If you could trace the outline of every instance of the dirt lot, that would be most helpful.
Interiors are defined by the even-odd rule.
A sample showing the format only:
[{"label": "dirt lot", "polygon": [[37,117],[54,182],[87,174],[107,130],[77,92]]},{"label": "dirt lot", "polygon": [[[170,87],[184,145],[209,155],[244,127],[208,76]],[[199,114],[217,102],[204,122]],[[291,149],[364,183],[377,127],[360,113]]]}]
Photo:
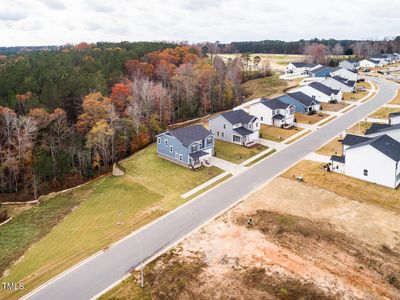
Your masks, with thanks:
[{"label": "dirt lot", "polygon": [[369,299],[400,299],[400,239],[399,235],[400,221],[398,213],[384,209],[378,205],[357,201],[317,187],[306,177],[306,183],[299,183],[287,178],[279,177],[249,197],[242,203],[224,214],[187,238],[176,247],[145,267],[145,280],[146,286],[144,290],[137,288],[138,274],[136,273],[102,297],[102,299]]},{"label": "dirt lot", "polygon": [[323,110],[336,112],[340,110],[349,105],[349,104],[342,102],[338,102],[340,103],[321,103],[321,109]]},{"label": "dirt lot", "polygon": [[317,113],[312,115],[308,115],[301,113],[295,113],[295,116],[296,122],[304,124],[314,124],[324,119],[329,116],[329,115],[322,113]]}]

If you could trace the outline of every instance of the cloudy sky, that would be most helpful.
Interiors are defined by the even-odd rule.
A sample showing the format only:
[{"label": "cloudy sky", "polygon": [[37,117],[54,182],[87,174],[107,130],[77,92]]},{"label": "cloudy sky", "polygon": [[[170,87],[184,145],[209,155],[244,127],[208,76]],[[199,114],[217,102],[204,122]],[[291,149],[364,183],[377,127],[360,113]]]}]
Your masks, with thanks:
[{"label": "cloudy sky", "polygon": [[315,38],[327,38],[354,39],[381,38],[400,35],[400,0],[337,0],[333,1],[323,0],[180,0],[11,0],[0,0],[0,24],[0,46],[21,45],[50,45],[81,42],[110,41],[167,40],[171,41],[184,40],[193,42],[218,40],[224,42],[247,40],[279,39],[292,40]]}]

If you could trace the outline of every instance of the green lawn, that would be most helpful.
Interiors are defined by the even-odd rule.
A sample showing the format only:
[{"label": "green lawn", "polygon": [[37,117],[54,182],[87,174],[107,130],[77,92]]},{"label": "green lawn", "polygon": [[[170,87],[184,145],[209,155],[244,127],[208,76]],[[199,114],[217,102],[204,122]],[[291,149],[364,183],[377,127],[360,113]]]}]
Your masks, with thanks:
[{"label": "green lawn", "polygon": [[216,157],[229,161],[233,163],[239,164],[245,161],[255,155],[269,148],[259,144],[254,147],[250,148],[245,147],[237,144],[226,142],[220,140],[216,140],[215,147]]},{"label": "green lawn", "polygon": [[[37,207],[23,212],[11,222],[0,228],[0,237],[3,261],[17,248],[18,256],[40,237],[44,236],[26,252],[21,260],[11,267],[10,273],[2,280],[12,282],[25,282],[24,294],[56,275],[128,234],[132,231],[155,219],[185,202],[180,196],[183,193],[221,173],[220,169],[214,167],[193,171],[157,157],[154,144],[136,154],[122,163],[128,173],[122,177],[107,176],[94,181],[89,184],[70,193],[55,197],[43,203]],[[20,297],[22,293],[15,292],[11,294],[1,293],[0,299],[14,299]],[[32,231],[41,233],[30,238]],[[80,204],[72,212],[68,213],[76,204]]]}]

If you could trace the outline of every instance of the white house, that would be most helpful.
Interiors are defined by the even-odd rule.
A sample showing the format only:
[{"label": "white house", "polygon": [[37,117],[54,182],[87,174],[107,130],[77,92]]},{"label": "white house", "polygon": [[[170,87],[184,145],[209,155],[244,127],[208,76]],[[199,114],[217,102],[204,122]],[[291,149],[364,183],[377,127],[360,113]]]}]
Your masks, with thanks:
[{"label": "white house", "polygon": [[239,109],[240,110],[231,111],[223,113],[209,119],[208,125],[210,133],[212,133],[216,139],[239,144],[246,146],[252,145],[258,141],[259,137],[260,123],[257,117],[250,115],[243,110]]},{"label": "white house", "polygon": [[376,61],[369,59],[364,59],[359,62],[359,66],[362,68],[374,68],[379,66],[379,65]]},{"label": "white house", "polygon": [[382,65],[386,65],[394,62],[395,60],[395,56],[392,54],[386,54],[376,53],[370,57],[370,59],[378,62]]},{"label": "white house", "polygon": [[389,116],[389,125],[395,125],[400,124],[400,112],[393,112],[395,113],[390,113]]},{"label": "white house", "polygon": [[358,76],[357,72],[351,71],[347,69],[343,68],[339,67],[341,68],[336,68],[331,72],[331,76],[333,77],[338,76],[345,79],[357,82],[358,78]]},{"label": "white house", "polygon": [[360,67],[359,65],[359,61],[357,60],[345,60],[340,62],[339,63],[339,67],[352,71],[356,71]]},{"label": "white house", "polygon": [[354,145],[347,148],[344,156],[331,156],[331,170],[337,172],[356,178],[381,185],[392,188],[396,188],[400,183],[400,143],[387,135],[383,135]]},{"label": "white house", "polygon": [[264,98],[259,102],[249,106],[247,109],[250,114],[258,118],[262,124],[270,125],[274,126],[281,127],[285,125],[290,125],[294,123],[294,119],[295,107],[291,104],[287,104],[283,102],[278,99],[274,99],[270,100]]},{"label": "white house", "polygon": [[328,77],[323,81],[320,83],[332,89],[333,90],[338,90],[344,93],[351,93],[355,91],[355,86],[356,82],[354,81],[348,80],[338,76],[333,76],[335,77]]},{"label": "white house", "polygon": [[[396,140],[400,142],[400,125],[399,123],[390,125],[391,124],[387,124],[373,123],[370,128],[366,130],[365,135],[365,136],[370,137],[376,137],[384,135],[387,135]],[[390,118],[388,123],[394,122],[394,123],[398,122],[398,119],[395,115],[392,122]]]},{"label": "white house", "polygon": [[301,75],[306,75],[312,70],[320,66],[321,65],[312,64],[308,64],[304,62],[291,62],[293,63],[289,63],[286,67],[286,74]]},{"label": "white house", "polygon": [[318,100],[320,102],[330,103],[331,102],[337,102],[342,100],[342,92],[339,90],[334,90],[319,82],[313,82],[308,85],[302,86],[294,90],[294,91],[298,91],[303,93],[314,99]]}]

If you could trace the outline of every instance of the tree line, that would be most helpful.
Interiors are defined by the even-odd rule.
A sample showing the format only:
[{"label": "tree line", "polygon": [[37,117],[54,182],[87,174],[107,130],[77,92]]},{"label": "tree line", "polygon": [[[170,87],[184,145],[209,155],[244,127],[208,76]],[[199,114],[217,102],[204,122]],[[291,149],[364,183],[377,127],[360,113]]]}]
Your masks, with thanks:
[{"label": "tree line", "polygon": [[[117,49],[106,43],[102,45],[90,45],[83,43],[72,48],[51,52],[37,52],[9,59],[0,68],[1,99],[0,114],[0,189],[2,200],[31,199],[50,191],[76,185],[109,169],[112,163],[131,154],[150,143],[158,133],[166,129],[169,124],[231,108],[240,101],[244,62],[240,57],[225,62],[221,57],[211,57],[202,53],[201,47],[184,45],[173,47],[163,44],[140,47]],[[152,47],[158,47],[156,51],[148,50]]]}]

